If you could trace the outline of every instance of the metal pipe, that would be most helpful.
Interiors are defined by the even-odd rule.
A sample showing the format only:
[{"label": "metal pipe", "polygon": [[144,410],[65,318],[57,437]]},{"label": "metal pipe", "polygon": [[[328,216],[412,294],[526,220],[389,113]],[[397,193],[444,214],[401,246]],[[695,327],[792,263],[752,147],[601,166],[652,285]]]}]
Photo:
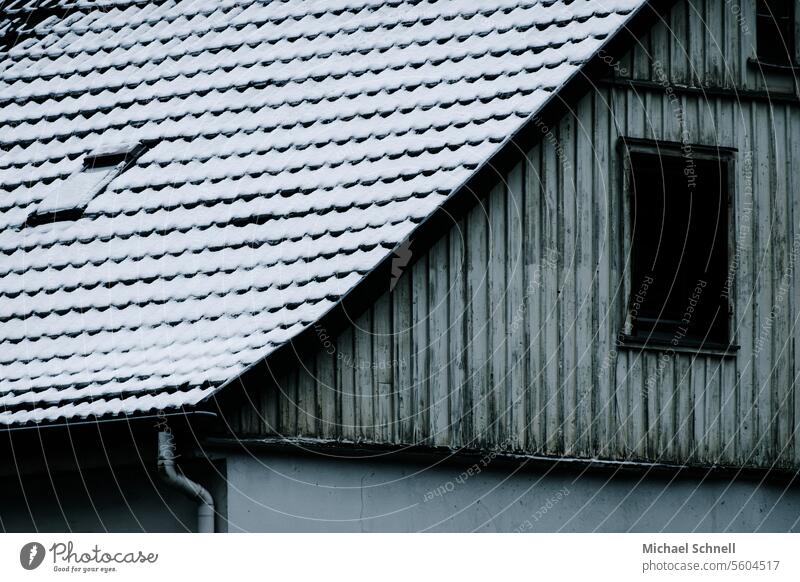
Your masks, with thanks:
[{"label": "metal pipe", "polygon": [[215,512],[213,498],[209,492],[199,484],[187,478],[176,465],[175,458],[175,450],[172,433],[168,430],[161,430],[158,434],[158,473],[163,481],[179,490],[197,502],[197,533],[213,533]]}]

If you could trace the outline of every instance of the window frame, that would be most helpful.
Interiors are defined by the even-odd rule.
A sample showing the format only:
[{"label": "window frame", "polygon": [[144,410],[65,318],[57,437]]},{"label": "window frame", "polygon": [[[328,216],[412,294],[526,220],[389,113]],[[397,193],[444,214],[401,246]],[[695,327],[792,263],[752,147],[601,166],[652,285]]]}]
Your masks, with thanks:
[{"label": "window frame", "polygon": [[800,70],[800,0],[792,0],[792,16],[794,23],[792,43],[793,47],[792,62],[788,64],[784,63],[776,63],[763,59],[758,50],[759,43],[758,32],[758,21],[759,15],[757,2],[754,2],[752,15],[753,19],[753,32],[751,33],[755,38],[752,47],[753,55],[749,60],[751,64],[759,68],[771,71],[788,73]]},{"label": "window frame", "polygon": [[[623,348],[734,357],[738,349],[738,331],[735,326],[736,318],[736,271],[731,274],[730,270],[736,247],[736,235],[737,229],[735,208],[736,188],[736,161],[738,152],[737,148],[688,142],[684,143],[671,141],[620,136],[617,145],[620,160],[621,179],[622,267],[623,297],[617,325],[617,345]],[[727,215],[726,264],[725,270],[731,278],[727,298],[728,335],[727,342],[706,342],[699,344],[690,340],[681,341],[676,344],[671,341],[657,338],[643,338],[631,334],[632,328],[630,312],[633,290],[633,220],[632,155],[685,158],[683,152],[686,147],[691,148],[693,159],[717,162],[725,165]]]}]

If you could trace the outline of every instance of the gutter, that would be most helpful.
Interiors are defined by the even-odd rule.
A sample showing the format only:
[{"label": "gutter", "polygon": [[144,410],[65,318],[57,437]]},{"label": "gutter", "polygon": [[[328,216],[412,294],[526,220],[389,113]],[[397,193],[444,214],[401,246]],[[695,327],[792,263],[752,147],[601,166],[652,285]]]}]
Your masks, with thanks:
[{"label": "gutter", "polygon": [[35,430],[40,431],[44,429],[57,428],[75,428],[90,425],[98,426],[112,423],[116,424],[124,422],[131,423],[146,420],[162,420],[168,417],[178,417],[182,418],[195,417],[201,417],[218,418],[216,412],[201,410],[183,410],[177,412],[153,414],[126,414],[110,417],[95,417],[87,418],[75,421],[64,420],[63,422],[45,422],[37,423],[31,422],[24,424],[0,426],[0,433],[27,431]]},{"label": "gutter", "polygon": [[166,425],[158,433],[158,474],[164,482],[183,493],[197,502],[197,533],[211,533],[215,531],[214,525],[215,507],[213,498],[209,491],[199,484],[187,478],[177,466],[175,460],[175,448],[173,434]]}]

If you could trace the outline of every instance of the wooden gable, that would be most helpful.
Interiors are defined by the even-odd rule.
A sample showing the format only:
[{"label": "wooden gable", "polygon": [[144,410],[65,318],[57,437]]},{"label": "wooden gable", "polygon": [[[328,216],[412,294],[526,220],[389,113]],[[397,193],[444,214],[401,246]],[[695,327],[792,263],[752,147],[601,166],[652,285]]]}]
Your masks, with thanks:
[{"label": "wooden gable", "polygon": [[[542,125],[539,145],[520,153],[516,166],[499,180],[465,216],[455,216],[450,228],[424,256],[398,256],[394,277],[383,294],[341,333],[317,328],[318,348],[251,391],[252,400],[229,419],[238,435],[275,435],[361,442],[497,450],[533,455],[789,469],[800,466],[800,444],[795,436],[800,409],[795,378],[800,370],[800,349],[793,337],[800,310],[796,269],[800,199],[792,170],[800,160],[800,106],[785,75],[761,72],[752,62],[753,0],[733,4],[706,0],[677,3],[667,22],[657,25],[622,59],[609,58],[609,75],[555,125]],[[621,138],[725,148],[732,153],[730,260],[735,272],[731,293],[732,349],[668,351],[617,344],[628,313],[631,294],[629,196]]]}]

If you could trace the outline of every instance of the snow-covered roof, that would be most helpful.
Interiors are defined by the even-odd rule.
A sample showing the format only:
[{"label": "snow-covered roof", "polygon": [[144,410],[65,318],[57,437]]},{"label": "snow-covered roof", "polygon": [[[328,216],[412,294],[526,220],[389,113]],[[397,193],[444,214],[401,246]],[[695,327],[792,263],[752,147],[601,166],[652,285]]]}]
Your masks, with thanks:
[{"label": "snow-covered roof", "polygon": [[[34,26],[11,49],[0,44],[0,188],[0,422],[5,425],[157,411],[193,405],[317,320],[370,271],[513,133],[624,23],[644,0],[97,0],[39,2],[66,10],[39,18],[36,0],[24,0],[13,17]],[[105,148],[144,142],[145,151],[89,201],[80,219],[42,224],[25,223],[32,212],[80,172],[85,157]]]}]

